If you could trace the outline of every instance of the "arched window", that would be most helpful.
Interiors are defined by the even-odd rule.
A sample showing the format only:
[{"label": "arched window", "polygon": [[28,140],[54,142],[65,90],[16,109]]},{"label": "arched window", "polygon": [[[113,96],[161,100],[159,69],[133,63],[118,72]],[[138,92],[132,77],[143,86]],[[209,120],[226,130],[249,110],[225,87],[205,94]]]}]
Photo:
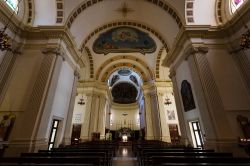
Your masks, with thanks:
[{"label": "arched window", "polygon": [[230,3],[231,8],[231,12],[233,13],[247,0],[231,0],[231,5]]},{"label": "arched window", "polygon": [[17,14],[18,10],[18,0],[5,0],[5,1],[11,9],[15,11]]}]

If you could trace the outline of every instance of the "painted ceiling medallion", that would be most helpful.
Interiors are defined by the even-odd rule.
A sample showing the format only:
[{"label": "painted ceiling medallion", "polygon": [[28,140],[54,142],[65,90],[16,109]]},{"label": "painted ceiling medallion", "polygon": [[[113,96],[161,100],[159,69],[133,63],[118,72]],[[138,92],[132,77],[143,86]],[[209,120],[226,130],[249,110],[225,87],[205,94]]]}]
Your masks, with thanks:
[{"label": "painted ceiling medallion", "polygon": [[103,33],[98,37],[94,43],[93,48],[94,52],[98,54],[105,54],[105,55],[109,53],[124,53],[135,52],[139,52],[143,54],[149,53],[153,53],[156,49],[156,44],[154,40],[146,33],[135,28],[124,26],[120,27],[114,28]]}]

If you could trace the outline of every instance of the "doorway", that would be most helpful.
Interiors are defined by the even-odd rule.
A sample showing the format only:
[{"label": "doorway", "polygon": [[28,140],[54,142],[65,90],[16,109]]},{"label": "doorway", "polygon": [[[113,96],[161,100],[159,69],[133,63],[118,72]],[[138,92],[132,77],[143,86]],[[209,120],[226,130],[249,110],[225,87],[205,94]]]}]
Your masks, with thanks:
[{"label": "doorway", "polygon": [[59,120],[55,120],[54,118],[52,125],[51,132],[50,131],[49,143],[48,148],[50,151],[52,147],[53,148],[55,144],[57,133],[59,124]]},{"label": "doorway", "polygon": [[194,121],[190,122],[190,126],[192,138],[194,147],[199,148],[203,148],[203,139],[201,130],[200,125],[198,120],[196,121]]}]

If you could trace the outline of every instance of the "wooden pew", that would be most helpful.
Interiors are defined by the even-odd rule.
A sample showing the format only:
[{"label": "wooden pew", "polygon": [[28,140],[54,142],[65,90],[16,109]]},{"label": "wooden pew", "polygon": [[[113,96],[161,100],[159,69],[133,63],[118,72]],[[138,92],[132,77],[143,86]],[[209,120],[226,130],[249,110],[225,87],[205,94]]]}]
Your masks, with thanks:
[{"label": "wooden pew", "polygon": [[53,164],[57,165],[72,164],[70,165],[79,164],[86,164],[96,166],[100,166],[101,164],[102,158],[98,156],[90,156],[84,157],[86,156],[82,156],[80,157],[8,157],[0,158],[0,165],[6,166],[7,165],[13,164],[28,165],[37,165],[42,164],[46,165]]},{"label": "wooden pew", "polygon": [[184,157],[213,157],[226,158],[233,157],[233,154],[231,153],[226,153],[210,152],[146,152],[145,154],[144,152],[144,157],[142,158],[141,165],[151,165],[152,161],[152,156],[160,156],[177,157],[179,156]]},{"label": "wooden pew", "polygon": [[204,153],[209,153],[207,152],[213,153],[214,151],[215,150],[210,150],[194,149],[176,149],[160,148],[139,148],[137,154],[137,158],[138,160],[140,165],[142,164],[144,156],[145,153],[152,152],[162,153],[167,152],[189,152]]},{"label": "wooden pew", "polygon": [[204,165],[208,165],[206,164],[215,165],[220,165],[218,164],[224,165],[229,164],[237,166],[240,165],[250,165],[250,158],[239,158],[227,157],[229,158],[213,157],[195,156],[191,157],[179,156],[152,156],[152,166],[159,166],[165,164],[171,165],[186,164],[195,165],[193,164]]}]

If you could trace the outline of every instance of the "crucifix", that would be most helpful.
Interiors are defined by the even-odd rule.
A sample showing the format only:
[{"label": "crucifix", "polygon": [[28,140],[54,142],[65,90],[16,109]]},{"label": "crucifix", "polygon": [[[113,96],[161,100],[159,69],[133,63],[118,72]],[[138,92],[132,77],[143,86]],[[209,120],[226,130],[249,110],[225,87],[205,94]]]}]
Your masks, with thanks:
[{"label": "crucifix", "polygon": [[129,12],[133,12],[135,10],[130,9],[126,3],[125,1],[122,6],[123,7],[117,8],[119,9],[115,10],[121,13],[122,13],[123,17],[126,17]]}]

